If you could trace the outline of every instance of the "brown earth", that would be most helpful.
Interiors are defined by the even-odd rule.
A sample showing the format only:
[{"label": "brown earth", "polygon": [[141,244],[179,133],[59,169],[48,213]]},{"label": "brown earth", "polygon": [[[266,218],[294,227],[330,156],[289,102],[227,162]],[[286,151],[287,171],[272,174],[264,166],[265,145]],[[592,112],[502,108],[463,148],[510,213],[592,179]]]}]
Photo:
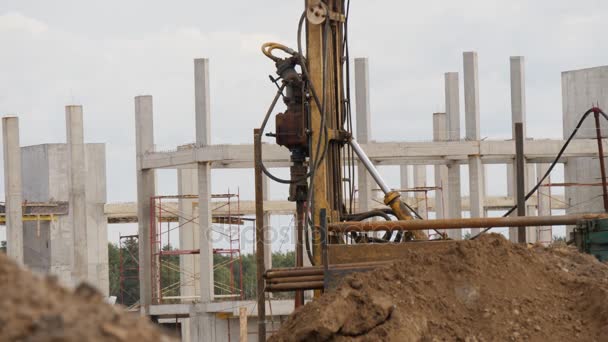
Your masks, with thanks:
[{"label": "brown earth", "polygon": [[82,284],[73,292],[58,285],[52,277],[42,278],[20,268],[5,255],[0,252],[0,341],[174,341],[166,336],[149,321],[135,314],[127,313],[119,307],[106,304],[102,295],[89,285]]},{"label": "brown earth", "polygon": [[296,311],[270,340],[275,341],[517,341],[606,341],[608,337],[608,266],[569,247],[550,248],[512,244],[500,235],[491,234],[474,241],[441,243],[406,254],[401,262],[366,273],[359,273],[345,278],[342,285]]}]

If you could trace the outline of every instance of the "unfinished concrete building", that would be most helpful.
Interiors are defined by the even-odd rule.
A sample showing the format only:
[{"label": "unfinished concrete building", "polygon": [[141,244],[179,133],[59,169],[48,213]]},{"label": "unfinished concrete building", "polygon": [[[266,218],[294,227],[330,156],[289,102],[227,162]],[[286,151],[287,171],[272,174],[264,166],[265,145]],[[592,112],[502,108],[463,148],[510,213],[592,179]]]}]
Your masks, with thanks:
[{"label": "unfinished concrete building", "polygon": [[[67,285],[72,286],[82,280],[91,282],[108,295],[107,222],[120,222],[126,219],[139,222],[140,306],[143,314],[165,319],[180,320],[183,340],[227,340],[229,336],[239,336],[238,320],[246,313],[251,342],[255,340],[256,313],[254,301],[216,297],[213,275],[213,246],[210,236],[214,213],[210,172],[212,168],[253,168],[253,145],[212,145],[210,127],[209,60],[197,58],[194,62],[196,143],[169,152],[155,151],[153,132],[153,96],[136,96],[135,101],[137,172],[137,203],[106,205],[105,149],[103,144],[85,144],[82,129],[82,107],[69,105],[66,109],[67,143],[20,147],[18,121],[15,117],[3,117],[3,138],[6,200],[4,217],[7,227],[8,254],[37,272],[55,274]],[[480,118],[483,112],[479,105],[478,56],[474,51],[463,54],[463,76],[453,71],[445,75],[445,97],[445,112],[428,114],[433,123],[432,142],[375,142],[371,133],[369,62],[363,57],[354,60],[357,127],[357,137],[373,162],[379,166],[398,166],[400,170],[400,188],[405,193],[414,193],[406,200],[425,217],[458,218],[468,211],[471,217],[486,217],[488,210],[503,210],[514,205],[516,177],[512,166],[516,151],[513,140],[482,140],[480,134]],[[597,146],[592,125],[582,130],[560,161],[565,164],[565,196],[550,194],[551,184],[540,188],[540,196],[534,196],[527,201],[527,215],[550,216],[553,210],[565,210],[569,213],[602,211],[601,202],[588,201],[601,194],[597,172]],[[156,190],[155,169],[177,169],[178,198],[171,203],[183,216],[172,218],[179,222],[180,249],[192,252],[180,255],[180,295],[177,301],[159,301],[154,293],[161,290],[155,280],[153,254],[156,246],[151,243],[151,228],[158,217],[151,213]],[[582,112],[594,103],[608,108],[608,66],[567,72],[562,74],[564,138],[568,135]],[[525,143],[526,183],[529,190],[545,172],[564,141],[551,139],[535,140],[529,136]],[[525,62],[523,57],[512,57],[504,70],[511,73],[511,123],[526,122]],[[484,172],[486,164],[506,164],[508,179],[507,196],[488,196],[485,186],[493,177]],[[374,186],[361,167],[358,177],[357,207],[362,210],[381,206],[374,199]],[[264,145],[264,161],[276,169],[289,165],[289,153],[275,145]],[[293,300],[268,299],[267,305],[278,325],[281,318],[293,312]],[[270,214],[294,214],[294,203],[265,199],[266,223],[270,222]],[[528,227],[526,237],[529,242],[551,242],[552,229]],[[462,196],[462,165],[468,165],[469,196]],[[252,201],[242,201],[238,215],[253,215],[255,207]],[[462,239],[463,231],[449,230],[450,238]],[[271,248],[266,248],[266,268],[271,266]],[[465,128],[460,127],[462,101],[464,105]],[[511,229],[508,236],[517,241],[517,230]],[[464,100],[460,96],[460,86],[464,87]]]},{"label": "unfinished concrete building", "polygon": [[55,275],[63,285],[72,287],[85,280],[96,286],[105,296],[109,296],[107,221],[104,210],[106,202],[106,182],[105,143],[85,144],[83,133],[83,112],[81,106],[66,106],[67,142],[20,147],[17,117],[4,118],[5,160],[7,243],[13,257],[22,259],[25,266],[38,273]]}]

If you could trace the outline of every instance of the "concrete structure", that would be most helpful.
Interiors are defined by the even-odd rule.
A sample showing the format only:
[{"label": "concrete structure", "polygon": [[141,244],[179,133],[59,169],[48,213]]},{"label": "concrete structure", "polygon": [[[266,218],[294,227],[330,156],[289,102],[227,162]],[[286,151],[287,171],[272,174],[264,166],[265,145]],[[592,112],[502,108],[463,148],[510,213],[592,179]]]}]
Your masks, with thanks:
[{"label": "concrete structure", "polygon": [[[425,216],[425,209],[439,217],[461,217],[463,210],[469,210],[475,216],[483,216],[485,211],[506,209],[514,205],[513,192],[508,196],[485,196],[484,164],[512,165],[515,155],[514,141],[481,140],[480,133],[479,85],[476,52],[464,53],[464,81],[466,134],[463,140],[460,134],[460,108],[459,79],[457,73],[446,73],[445,79],[446,113],[433,113],[433,142],[375,142],[371,139],[369,93],[369,72],[367,59],[357,59],[355,63],[355,83],[357,133],[356,137],[375,165],[399,165],[400,188],[427,186],[427,165],[434,165],[435,185],[442,188],[428,198],[428,205],[415,205],[422,200],[420,193],[405,199]],[[255,305],[251,302],[230,301],[220,302],[215,300],[212,291],[212,264],[207,253],[212,247],[204,235],[210,226],[212,201],[210,197],[210,168],[253,168],[252,145],[211,145],[209,127],[210,118],[208,76],[208,60],[195,60],[196,143],[171,152],[153,151],[151,102],[149,98],[149,115],[141,115],[141,106],[136,105],[136,119],[148,122],[138,122],[138,143],[145,136],[145,144],[138,145],[138,185],[144,174],[153,174],[153,170],[159,168],[177,169],[181,194],[198,191],[199,203],[190,202],[167,203],[168,208],[179,205],[179,212],[187,212],[190,208],[200,206],[201,219],[198,223],[199,244],[202,252],[200,258],[200,294],[194,290],[196,300],[175,305],[148,305],[147,312],[163,317],[188,314],[189,318],[182,318],[184,335],[193,340],[225,340],[229,321],[232,334],[236,332],[239,305]],[[526,140],[525,155],[529,170],[528,187],[535,183],[536,168],[540,175],[560,150],[564,140]],[[512,115],[514,122],[525,122],[525,93],[523,67],[523,58],[514,58],[511,63],[512,89]],[[358,194],[355,205],[362,211],[383,206],[373,201],[372,188],[367,172],[360,168],[358,172]],[[269,167],[289,167],[289,152],[280,146],[263,144],[264,163]],[[595,139],[579,139],[571,144],[563,158],[582,157],[593,158],[597,152]],[[545,215],[553,209],[567,208],[561,196],[551,195],[556,200],[547,202],[545,191],[540,198],[532,197],[527,203],[529,213],[538,208]],[[270,200],[267,196],[264,201],[267,223],[271,214],[293,214],[296,206],[291,202]],[[132,219],[134,203],[128,209],[117,206],[106,206],[108,219]],[[462,196],[460,186],[460,165],[468,165],[470,170],[470,197]],[[147,213],[146,204],[154,193],[153,177],[144,183],[147,187],[147,196],[139,196],[138,213]],[[244,214],[254,214],[254,201],[240,201],[240,211]],[[542,232],[530,227],[530,241],[538,234],[543,241],[551,239],[551,230]],[[274,318],[283,313],[275,308],[282,301],[272,300]],[[182,287],[182,295],[193,292],[185,283]],[[251,327],[256,325],[255,316],[247,320]],[[462,232],[452,232],[452,238],[461,238]],[[193,263],[182,262],[182,267],[194,268]],[[409,180],[410,169],[413,174],[413,185]],[[227,212],[220,210],[213,213],[217,215]],[[285,315],[292,309],[286,307]],[[147,214],[139,220],[146,220]]]},{"label": "concrete structure", "polygon": [[[428,192],[416,191],[415,190],[414,195],[418,214],[424,219],[428,219],[428,207],[427,209],[428,201]],[[427,181],[426,183],[427,175],[426,165],[414,165],[413,168],[413,179],[415,188],[423,188],[427,187]]]},{"label": "concrete structure", "polygon": [[[460,109],[459,80],[458,73],[455,72],[445,73],[445,105],[447,121],[448,142],[456,142],[460,140]],[[448,163],[448,190],[447,188],[449,206],[448,209],[448,218],[458,218],[462,217],[461,199],[461,184],[460,165],[456,163]],[[447,232],[450,238],[459,240],[462,239],[462,229],[454,229]],[[476,154],[467,154],[471,156]]]},{"label": "concrete structure", "polygon": [[[13,178],[12,170],[5,179],[11,183],[11,192],[18,183],[22,196],[19,202],[39,203],[37,207],[49,209],[53,213],[47,218],[41,218],[40,211],[27,214],[33,219],[23,222],[22,252],[24,264],[34,271],[43,274],[55,274],[62,284],[72,287],[85,280],[97,287],[105,296],[109,295],[107,220],[105,213],[106,195],[105,144],[84,144],[82,110],[81,106],[67,106],[66,110],[67,144],[47,144],[24,147],[20,148],[20,157],[22,182]],[[9,206],[7,219],[10,227],[13,213]],[[6,161],[6,156],[11,157],[18,154],[5,154],[5,167],[11,165],[11,160]],[[11,133],[18,134],[18,126],[13,126]],[[8,234],[7,241],[10,247],[13,236]],[[19,221],[24,213],[19,212]],[[63,204],[67,210],[62,211]],[[11,146],[5,143],[5,148]],[[14,196],[8,197],[13,201]]]},{"label": "concrete structure", "polygon": [[[608,66],[563,72],[562,77],[563,132],[565,139],[570,135],[583,115],[592,105],[596,105],[605,110],[608,106]],[[565,188],[566,202],[576,204],[566,209],[566,213],[597,212],[604,212],[603,203],[601,199],[602,191],[601,186],[571,186]],[[589,157],[568,157],[564,170],[566,183],[579,183],[596,184],[601,182],[598,155]],[[595,125],[593,115],[590,115],[580,128],[575,138],[576,140],[589,139],[594,139],[596,135]],[[608,131],[608,126],[604,119],[600,119],[602,136],[606,138]]]},{"label": "concrete structure", "polygon": [[22,195],[22,178],[21,155],[19,133],[19,122],[17,117],[3,117],[2,122],[3,145],[4,161],[4,178],[6,223],[7,233],[7,255],[20,264],[23,264],[24,258],[22,211],[23,196]]},{"label": "concrete structure", "polygon": [[151,152],[154,146],[153,127],[153,104],[151,96],[137,96],[135,100],[136,153],[137,188],[138,208],[139,260],[140,270],[139,274],[140,296],[140,306],[143,314],[148,314],[152,296],[152,270],[150,254],[151,256],[150,233],[150,215],[151,205],[150,201],[151,197],[155,195],[156,179],[155,171],[152,169],[148,169],[143,166],[143,160],[147,153]]},{"label": "concrete structure", "polygon": [[[355,58],[355,86],[356,120],[356,139],[361,144],[365,144],[370,143],[372,139],[371,130],[371,119],[369,95],[369,67],[367,58]],[[372,200],[374,198],[373,189],[375,185],[368,171],[362,163],[358,163],[357,174],[357,181],[358,199],[367,199],[359,202],[358,211],[361,212],[369,211],[373,205]]]},{"label": "concrete structure", "polygon": [[[465,139],[468,141],[480,141],[480,119],[479,96],[478,65],[478,58],[476,52],[466,52],[463,54],[464,66],[464,91],[466,132]],[[470,217],[484,217],[484,212],[483,204],[485,193],[484,168],[479,155],[469,155],[469,177]],[[479,234],[480,228],[473,228],[470,233],[474,235]]]},{"label": "concrete structure", "polygon": [[[195,215],[195,209],[198,205],[197,201],[192,198],[181,198],[178,200],[179,226],[180,224],[179,233],[180,249],[187,250],[195,250],[200,248],[199,229],[198,221]],[[180,274],[180,296],[184,297],[181,301],[185,303],[195,301],[200,295],[200,264],[198,256],[194,255],[180,255],[180,267],[182,271]],[[195,195],[198,191],[198,177],[197,170],[193,169],[177,169],[178,185],[178,195]]]},{"label": "concrete structure", "polygon": [[86,279],[88,274],[87,230],[87,226],[85,182],[85,163],[83,115],[81,106],[66,106],[66,115],[67,149],[68,173],[68,189],[70,206],[69,209],[69,215],[71,218],[73,245],[73,258],[72,277],[73,281],[81,281]]},{"label": "concrete structure", "polygon": [[[448,168],[444,165],[434,165],[434,178],[435,186],[441,189],[436,190],[434,196],[436,200],[435,203],[436,211],[436,218],[446,218],[449,211],[449,204],[447,196],[448,192]],[[447,121],[445,113],[433,113],[433,142],[443,142],[447,141],[448,137]]]}]

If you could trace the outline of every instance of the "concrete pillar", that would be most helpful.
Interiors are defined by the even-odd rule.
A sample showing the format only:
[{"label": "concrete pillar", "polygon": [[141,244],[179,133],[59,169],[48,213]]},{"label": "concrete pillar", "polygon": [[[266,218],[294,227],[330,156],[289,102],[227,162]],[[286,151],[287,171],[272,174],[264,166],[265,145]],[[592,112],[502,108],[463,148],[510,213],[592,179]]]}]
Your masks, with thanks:
[{"label": "concrete pillar", "polygon": [[[198,163],[198,185],[199,207],[200,243],[200,261],[201,273],[200,277],[201,297],[201,301],[204,303],[213,301],[214,295],[213,262],[213,249],[211,236],[212,232],[211,181],[211,167],[210,163]],[[194,61],[195,83],[195,102],[196,142],[197,146],[205,146],[209,145],[211,141],[210,128],[210,103],[209,80],[209,59],[197,59]]]},{"label": "concrete pillar", "polygon": [[[459,90],[459,78],[457,72],[450,72],[445,74],[445,92],[446,112],[448,127],[448,141],[456,141],[460,140],[460,113]],[[456,163],[450,163],[448,166],[448,190],[449,214],[449,218],[462,218],[461,194],[460,181],[460,165]],[[453,239],[462,239],[462,229],[452,229],[448,231],[448,236]]]},{"label": "concrete pillar", "polygon": [[[428,210],[427,206],[428,202],[428,193],[416,191],[414,195],[416,199],[417,211],[422,218],[428,219]],[[419,188],[426,187],[426,165],[415,165],[414,168],[413,179],[414,177],[414,187]]]},{"label": "concrete pillar", "polygon": [[106,161],[105,144],[99,143],[85,144],[86,166],[85,164],[86,172],[85,178],[86,184],[86,201],[88,265],[89,278],[104,296],[109,296],[109,270],[108,247],[107,217],[105,213],[105,205],[107,201],[106,180]]},{"label": "concrete pillar", "polygon": [[85,157],[83,123],[83,115],[82,106],[66,106],[67,146],[68,155],[69,189],[69,213],[72,219],[73,237],[73,268],[72,273],[73,283],[77,284],[83,281],[90,280],[88,276],[88,251],[86,202],[85,179]]},{"label": "concrete pillar", "polygon": [[[271,218],[271,213],[268,211],[264,211],[264,226],[266,227],[264,241],[266,241],[264,252],[264,257],[265,269],[272,269],[272,235],[280,233],[276,231],[273,233],[271,230],[270,222]],[[265,175],[262,176],[263,183],[263,187],[264,191],[263,200],[266,201],[270,200],[270,185],[268,177]],[[294,232],[297,226],[294,223]]]},{"label": "concrete pillar", "polygon": [[[466,136],[466,140],[471,141],[480,141],[480,119],[479,96],[478,65],[478,57],[476,52],[466,52],[463,54],[464,74],[464,88],[465,110]],[[470,217],[483,217],[484,213],[484,166],[479,155],[468,155],[469,167],[469,181]],[[471,228],[471,234],[475,235],[480,232],[480,228]]]},{"label": "concrete pillar", "polygon": [[[371,121],[369,95],[369,79],[368,58],[355,58],[355,91],[356,113],[356,138],[358,142],[362,144],[368,143],[372,140],[371,133]],[[358,163],[358,208],[359,212],[363,212],[371,210],[372,206],[373,193],[372,189],[373,183],[370,175],[362,163]]]},{"label": "concrete pillar", "polygon": [[[405,164],[401,165],[400,166],[400,188],[404,190],[409,188],[409,166]],[[410,197],[410,193],[408,192],[403,192],[401,196],[404,199],[408,197]]]},{"label": "concrete pillar", "polygon": [[[538,190],[538,216],[551,216],[551,187],[541,186]],[[545,244],[548,244],[552,242],[552,227],[548,226],[549,227],[537,227],[538,242]],[[549,167],[549,164],[536,164],[537,171],[535,180],[537,184],[545,173],[546,173]],[[550,183],[550,177],[541,183],[545,185]]]},{"label": "concrete pillar", "polygon": [[3,117],[2,121],[3,137],[4,169],[5,203],[6,230],[7,248],[7,255],[19,264],[23,266],[24,262],[22,207],[23,198],[22,193],[22,182],[21,151],[19,135],[19,123],[17,117]]},{"label": "concrete pillar", "polygon": [[[446,218],[449,210],[447,195],[448,193],[448,169],[446,165],[434,165],[434,173],[435,187],[441,187],[434,192],[436,218]],[[448,137],[447,132],[447,121],[445,113],[433,113],[433,141],[447,141]]]},{"label": "concrete pillar", "polygon": [[[195,250],[199,249],[199,228],[198,221],[194,216],[195,214],[194,207],[197,201],[193,198],[180,198],[178,201],[178,209],[181,216],[179,219],[180,230],[179,228],[180,249],[187,250]],[[200,284],[198,280],[200,270],[199,255],[180,255],[180,266],[183,272],[180,272],[180,295],[186,297],[193,297],[182,299],[182,302],[193,302],[196,296],[200,296]],[[178,195],[194,195],[198,193],[198,175],[196,169],[177,169],[178,181]]]},{"label": "concrete pillar", "polygon": [[[211,177],[211,163],[203,162],[197,164],[198,172],[198,184],[200,244],[200,277],[201,303],[213,302],[214,296],[213,255],[212,232]],[[210,117],[209,59],[202,58],[194,60],[195,102],[196,146],[206,146],[211,144]],[[199,341],[215,341],[215,316],[205,312],[198,312],[195,316],[191,318],[191,331],[197,331]]]},{"label": "concrete pillar", "polygon": [[[520,121],[523,125],[524,138],[526,138],[526,106],[525,83],[525,58],[520,56],[510,57],[510,72],[511,94],[512,130],[512,137],[515,139],[514,124]],[[517,183],[513,163],[507,165],[507,193],[509,197],[516,198],[515,187]],[[525,165],[525,179],[526,191],[529,191],[534,184],[534,165]],[[535,228],[528,227],[527,232],[527,242],[534,243],[536,240]],[[517,242],[517,228],[511,227],[509,230],[509,239],[513,242]],[[532,205],[527,205],[526,215],[535,215],[535,209]]]},{"label": "concrete pillar", "polygon": [[155,171],[152,169],[144,169],[142,165],[144,155],[148,152],[153,150],[154,146],[153,123],[153,101],[152,96],[136,96],[135,101],[136,154],[137,197],[138,215],[139,266],[140,302],[142,314],[148,314],[152,296],[151,265],[150,218],[151,205],[150,200],[152,196],[155,196]]},{"label": "concrete pillar", "polygon": [[[563,134],[565,139],[570,135],[585,112],[593,105],[597,105],[605,111],[608,110],[608,66],[601,66],[587,69],[567,71],[562,73]],[[566,214],[589,213],[599,213],[604,212],[601,186],[572,186],[565,188],[566,201],[569,205],[566,210]],[[601,183],[601,176],[599,168],[599,158],[595,157],[573,157],[567,158],[564,168],[566,182],[579,183]],[[582,125],[574,139],[596,139],[596,134],[594,118],[591,114]],[[600,119],[602,137],[608,136],[608,126],[604,120]],[[568,237],[573,227],[569,226],[567,230]],[[603,151],[606,155],[606,147]]]}]

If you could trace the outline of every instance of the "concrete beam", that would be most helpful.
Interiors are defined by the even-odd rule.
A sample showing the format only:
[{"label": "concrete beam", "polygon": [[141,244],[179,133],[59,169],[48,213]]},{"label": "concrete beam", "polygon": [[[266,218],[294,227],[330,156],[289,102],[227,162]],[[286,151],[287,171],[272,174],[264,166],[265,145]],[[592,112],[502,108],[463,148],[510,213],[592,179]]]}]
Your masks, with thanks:
[{"label": "concrete beam", "polygon": [[[468,164],[468,155],[480,155],[483,164],[504,164],[511,163],[515,155],[514,141],[510,140],[485,140],[481,141],[397,142],[374,142],[360,145],[376,165],[431,165]],[[169,152],[154,152],[146,153],[143,157],[143,169],[159,169],[196,168],[196,163],[205,162],[211,163],[213,169],[232,168],[253,168],[253,146],[248,143],[238,145],[214,145]],[[553,139],[526,140],[525,152],[527,160],[531,163],[548,163],[552,162],[565,141]],[[565,162],[568,157],[597,157],[597,141],[593,139],[575,139],[569,146],[564,154],[561,162]],[[263,157],[268,167],[289,167],[289,155],[287,150],[277,145],[266,143],[263,147]],[[608,145],[608,140],[604,139],[604,144]]]},{"label": "concrete beam", "polygon": [[146,154],[153,150],[154,146],[153,123],[153,101],[152,96],[136,96],[135,101],[136,154],[136,166],[138,206],[137,214],[138,218],[139,250],[139,260],[140,270],[139,274],[140,294],[140,305],[143,314],[149,314],[149,305],[151,304],[152,292],[150,226],[151,197],[155,195],[156,180],[154,169],[143,169],[143,161]]},{"label": "concrete beam", "polygon": [[66,116],[67,147],[68,157],[68,169],[69,177],[68,186],[70,207],[69,208],[69,214],[71,217],[73,233],[73,259],[72,280],[75,285],[84,281],[95,282],[89,277],[88,266],[88,248],[87,225],[86,201],[85,158],[84,134],[83,121],[83,113],[82,106],[66,106],[65,110]]},{"label": "concrete beam", "polygon": [[24,260],[22,208],[23,199],[22,192],[22,182],[21,151],[19,135],[19,122],[17,117],[2,117],[3,140],[4,174],[4,182],[6,209],[6,225],[7,255],[19,264],[23,266]]},{"label": "concrete beam", "polygon": [[[126,223],[137,222],[136,210],[137,204],[133,202],[128,203],[110,203],[105,206],[105,213],[108,218],[108,223]],[[278,215],[291,215],[296,211],[295,203],[284,200],[271,200],[263,202],[265,211]],[[514,205],[514,201],[512,197],[502,196],[487,196],[484,205],[484,210],[496,210],[507,209]],[[244,215],[255,215],[255,201],[243,200],[240,203],[240,213]],[[224,202],[212,202],[213,210],[214,215],[225,216],[228,214],[228,209]],[[553,210],[562,210],[566,208],[563,195],[553,194],[552,196],[555,200],[550,203]],[[439,209],[441,200],[437,203],[435,196],[430,195],[428,199],[429,203],[429,211],[435,212]],[[169,211],[176,212],[179,210],[178,203],[165,201],[164,200],[163,205]],[[462,209],[466,211],[469,210],[469,196],[462,196]],[[174,219],[176,223],[179,219],[174,215],[166,214],[162,217],[166,219]],[[414,206],[415,199],[404,196],[404,198],[409,205]],[[383,204],[375,202],[371,209],[384,208]],[[531,205],[536,205],[535,197],[531,197],[527,202]],[[197,201],[192,204],[195,208],[199,205]],[[235,209],[234,204],[230,212],[235,213]]]}]

